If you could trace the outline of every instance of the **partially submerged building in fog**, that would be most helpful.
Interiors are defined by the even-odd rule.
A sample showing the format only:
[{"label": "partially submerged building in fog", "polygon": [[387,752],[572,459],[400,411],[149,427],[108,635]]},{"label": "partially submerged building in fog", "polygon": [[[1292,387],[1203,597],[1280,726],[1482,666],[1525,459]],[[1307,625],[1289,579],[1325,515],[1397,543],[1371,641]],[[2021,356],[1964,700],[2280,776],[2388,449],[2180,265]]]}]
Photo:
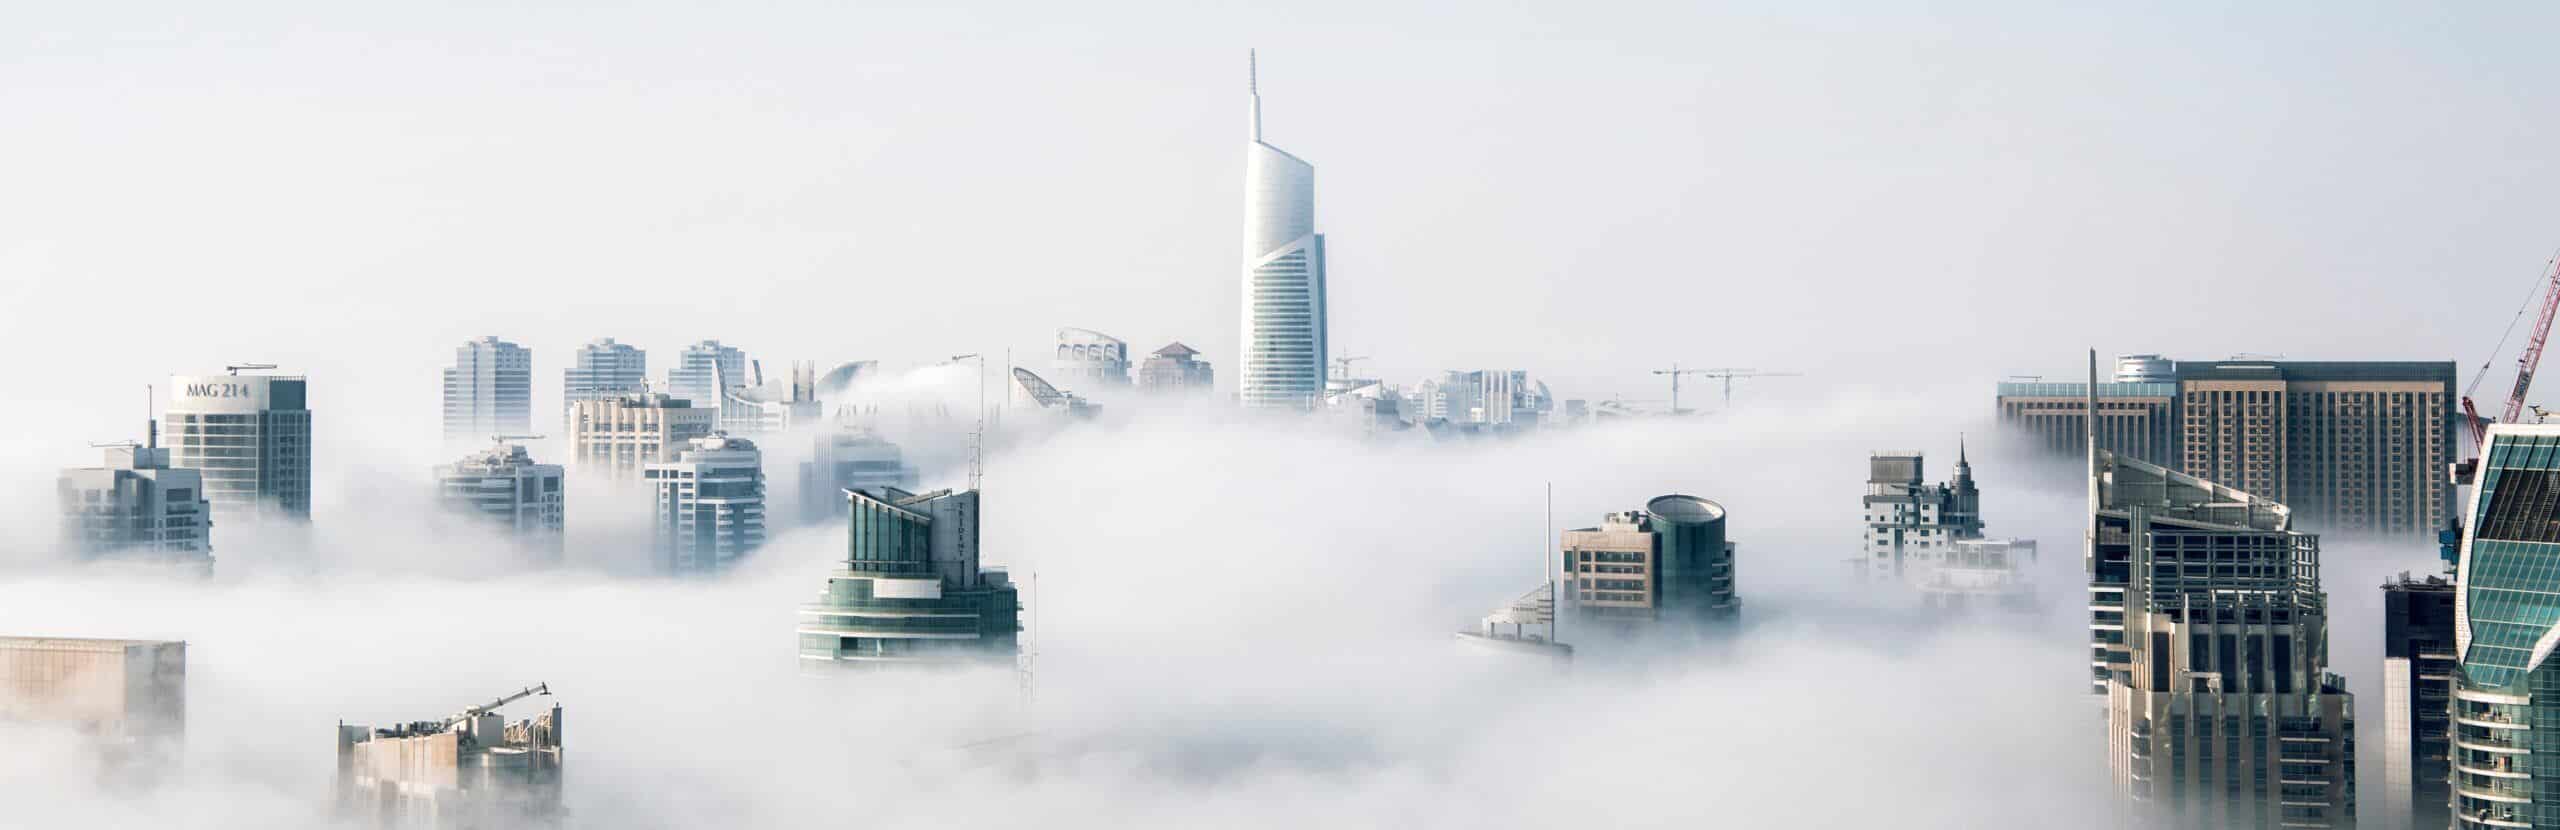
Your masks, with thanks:
[{"label": "partially submerged building in fog", "polygon": [[1738,617],[1740,605],[1735,583],[1735,545],[1726,538],[1726,511],[1717,503],[1693,496],[1674,494],[1651,499],[1644,509],[1607,514],[1601,526],[1563,532],[1565,605],[1577,621],[1628,628],[1659,623],[1723,623]]},{"label": "partially submerged building in fog", "polygon": [[2088,555],[2092,617],[2092,689],[2108,699],[2109,759],[2117,791],[2140,807],[2140,814],[2183,827],[2353,827],[2356,811],[2354,706],[2344,678],[2329,672],[2326,597],[2319,580],[2319,538],[2290,530],[2290,510],[2273,501],[2099,449],[2093,453]]},{"label": "partially submerged building in fog", "polygon": [[385,826],[512,827],[559,817],[561,804],[562,710],[556,703],[537,717],[509,724],[496,710],[525,697],[549,694],[546,685],[537,685],[440,720],[412,722],[379,729],[341,722],[336,729],[338,807],[346,817]]},{"label": "partially submerged building in fog", "polygon": [[213,561],[211,541],[212,513],[202,476],[197,470],[170,467],[170,450],[158,446],[156,422],[146,445],[118,444],[105,448],[103,466],[65,469],[57,480],[65,538],[75,552],[87,558],[129,558],[177,563],[209,569]]},{"label": "partially submerged building in fog", "polygon": [[1071,387],[1088,391],[1130,386],[1131,363],[1125,341],[1092,330],[1077,328],[1060,328],[1057,333],[1056,348],[1052,369],[1061,382]]},{"label": "partially submerged building in fog", "polygon": [[716,434],[693,440],[677,460],[646,465],[645,477],[653,487],[653,513],[654,563],[663,574],[702,574],[725,568],[763,544],[766,536],[765,489],[761,453],[752,441]]},{"label": "partially submerged building in fog", "polygon": [[502,442],[452,463],[435,467],[438,504],[448,511],[475,518],[508,532],[531,552],[539,553],[555,563],[563,554],[565,503],[562,466],[536,463],[522,445]]},{"label": "partially submerged building in fog", "polygon": [[186,646],[185,642],[43,637],[0,637],[0,721],[63,725],[122,747],[183,738],[186,720]]},{"label": "partially submerged building in fog", "polygon": [[1568,662],[1574,653],[1572,647],[1557,640],[1557,610],[1554,592],[1554,582],[1550,581],[1499,608],[1482,618],[1475,629],[1456,632],[1459,642],[1479,652],[1534,656]]},{"label": "partially submerged building in fog", "polygon": [[1019,594],[1005,571],[980,567],[979,492],[942,490],[917,496],[891,487],[871,492],[848,492],[848,552],[842,568],[833,573],[817,601],[801,606],[797,631],[802,664],[871,665],[1009,663],[1018,654]]},{"label": "partially submerged building in fog", "polygon": [[1199,352],[1178,341],[1156,350],[1140,366],[1138,372],[1138,387],[1151,391],[1176,391],[1204,393],[1214,388],[1214,370],[1209,362],[1198,359]]},{"label": "partially submerged building in fog", "polygon": [[697,403],[660,393],[640,393],[571,402],[569,420],[573,462],[584,469],[605,471],[615,478],[638,477],[647,464],[674,460],[691,441],[714,432],[718,413],[712,401]]},{"label": "partially submerged building in fog", "polygon": [[1865,525],[1860,556],[1852,561],[1864,580],[1898,581],[1920,592],[1925,602],[1934,607],[1965,608],[1989,606],[2021,609],[2033,606],[2032,566],[2037,551],[2034,541],[1984,537],[1980,494],[1962,445],[1952,478],[1940,485],[1925,482],[1925,457],[1919,452],[1872,453],[1867,493],[1862,500]]},{"label": "partially submerged building in fog", "polygon": [[2446,828],[2450,823],[2452,738],[2451,701],[2458,664],[2455,627],[2457,589],[2453,582],[2437,575],[2418,579],[2405,572],[2384,583],[2383,720],[2384,773],[2377,811],[2364,817],[2368,824],[2384,827]]},{"label": "partially submerged building in fog", "polygon": [[195,470],[202,475],[205,496],[224,521],[300,523],[310,518],[313,459],[312,420],[305,377],[238,373],[271,368],[264,365],[239,365],[222,375],[172,377],[171,397],[160,422],[166,426],[169,468]]},{"label": "partially submerged building in fog", "polygon": [[803,521],[814,524],[834,520],[839,521],[849,512],[845,491],[884,488],[913,489],[918,477],[917,469],[905,463],[902,448],[867,429],[847,427],[818,434],[811,460],[800,465],[799,484]]}]

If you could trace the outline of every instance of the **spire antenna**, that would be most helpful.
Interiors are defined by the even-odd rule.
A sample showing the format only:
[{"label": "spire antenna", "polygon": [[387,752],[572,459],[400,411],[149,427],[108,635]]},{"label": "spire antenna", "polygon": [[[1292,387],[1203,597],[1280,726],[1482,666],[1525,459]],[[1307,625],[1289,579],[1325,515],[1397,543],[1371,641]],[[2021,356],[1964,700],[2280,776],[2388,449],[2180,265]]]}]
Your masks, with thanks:
[{"label": "spire antenna", "polygon": [[1251,140],[1258,142],[1262,139],[1262,119],[1258,89],[1258,59],[1256,50],[1248,48],[1248,88],[1250,104],[1249,121],[1249,132]]}]

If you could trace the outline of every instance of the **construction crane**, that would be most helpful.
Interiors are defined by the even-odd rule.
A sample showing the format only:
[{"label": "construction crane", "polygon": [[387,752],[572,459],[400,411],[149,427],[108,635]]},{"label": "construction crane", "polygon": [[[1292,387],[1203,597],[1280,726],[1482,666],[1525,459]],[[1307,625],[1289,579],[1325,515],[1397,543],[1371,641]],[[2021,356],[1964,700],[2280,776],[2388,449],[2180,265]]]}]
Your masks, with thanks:
[{"label": "construction crane", "polygon": [[548,696],[547,683],[540,683],[484,704],[468,708],[461,713],[444,722],[443,728],[449,729],[482,714],[494,710],[521,699],[538,694]]},{"label": "construction crane", "polygon": [[1683,412],[1679,405],[1680,378],[1685,375],[1694,375],[1722,380],[1723,403],[1729,409],[1733,378],[1800,376],[1797,372],[1762,372],[1754,369],[1738,368],[1682,369],[1675,363],[1669,369],[1653,370],[1654,375],[1668,375],[1671,379],[1671,413],[1676,414]]},{"label": "construction crane", "polygon": [[[2515,381],[2498,422],[2517,423],[2525,408],[2525,399],[2551,331],[2555,316],[2560,314],[2560,254],[2546,264],[2547,276],[2536,283],[2543,298],[2538,320],[2531,332],[2527,345],[2518,358]],[[2485,362],[2463,394],[2461,402],[2466,421],[2472,429],[2475,454],[2484,447],[2486,425],[2491,422],[2479,415],[2473,397],[2494,358],[2494,351],[2492,358]],[[2519,309],[2515,319],[2520,321],[2525,310],[2531,307],[2531,294]],[[2501,350],[2514,325],[2512,320],[2506,336],[2502,336],[2497,348]]]},{"label": "construction crane", "polygon": [[235,376],[242,370],[272,370],[278,368],[276,364],[250,363],[243,364],[232,364],[225,367],[228,373]]}]

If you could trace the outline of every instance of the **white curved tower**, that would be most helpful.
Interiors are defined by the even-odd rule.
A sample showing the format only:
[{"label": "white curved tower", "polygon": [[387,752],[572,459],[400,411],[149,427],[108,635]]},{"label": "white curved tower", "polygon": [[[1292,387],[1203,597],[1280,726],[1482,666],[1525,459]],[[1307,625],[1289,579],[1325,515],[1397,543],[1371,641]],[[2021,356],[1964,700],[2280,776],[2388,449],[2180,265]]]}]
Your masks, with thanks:
[{"label": "white curved tower", "polygon": [[1263,141],[1257,75],[1249,51],[1249,135],[1245,171],[1245,201],[1239,396],[1246,407],[1311,409],[1321,397],[1326,379],[1326,326],[1324,240],[1314,226],[1314,166]]}]

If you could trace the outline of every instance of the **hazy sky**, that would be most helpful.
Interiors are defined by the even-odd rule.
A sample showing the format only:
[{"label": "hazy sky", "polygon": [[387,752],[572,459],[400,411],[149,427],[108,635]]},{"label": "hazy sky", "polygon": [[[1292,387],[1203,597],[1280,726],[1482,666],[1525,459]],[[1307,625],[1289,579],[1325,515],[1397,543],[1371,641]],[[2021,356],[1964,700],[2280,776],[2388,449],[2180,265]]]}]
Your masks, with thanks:
[{"label": "hazy sky", "polygon": [[1487,365],[1540,369],[1575,396],[1660,396],[1645,368],[1678,362],[1810,371],[1811,379],[1762,382],[1771,393],[1923,373],[1976,385],[2010,373],[2067,374],[2079,349],[2481,362],[2559,237],[2547,196],[2560,185],[2537,139],[2555,133],[2548,10],[2297,4],[2075,11],[2008,3],[1950,9],[1684,4],[791,4],[397,9],[336,4],[54,5],[22,11],[0,37],[0,107],[14,116],[0,140],[0,331],[33,360],[18,377],[82,409],[169,372],[250,359],[393,378],[334,377],[313,399],[369,382],[433,409],[433,369],[462,338],[495,333],[533,346],[547,388],[574,343],[614,335],[666,359],[681,342],[716,336],[769,359],[926,359],[961,351],[1041,353],[1057,326],[1100,328],[1145,349],[1180,338],[1233,368],[1246,47],[1260,47],[1270,140],[1318,165],[1319,225],[1329,236],[1334,342],[1390,372]]},{"label": "hazy sky", "polygon": [[[301,547],[218,530],[219,576],[204,586],[51,569],[0,581],[0,631],[190,638],[197,775],[155,800],[59,799],[65,823],[189,815],[205,825],[291,825],[322,792],[328,720],[423,718],[535,679],[567,684],[581,761],[571,802],[602,825],[805,824],[809,812],[884,806],[893,818],[998,826],[1023,814],[1098,812],[1133,826],[1221,824],[1310,810],[1348,822],[1496,826],[1611,787],[1634,787],[1603,824],[1684,823],[1708,816],[1798,824],[1862,776],[1837,742],[1866,741],[1904,820],[1951,828],[2047,815],[2097,790],[2103,738],[2081,691],[2076,488],[2006,461],[1984,464],[1992,530],[2043,539],[2049,615],[2030,631],[1912,631],[1893,605],[1840,589],[1868,449],[1929,448],[1942,475],[1953,432],[1987,430],[1991,383],[2010,373],[2072,375],[2082,351],[2460,361],[2469,380],[2560,239],[2549,9],[2320,3],[2069,11],[2033,4],[1726,7],[1683,3],[851,4],[366,7],[242,2],[13,9],[0,46],[0,329],[20,401],[0,415],[0,567],[50,554],[52,472],[141,429],[142,385],[243,360],[279,363],[314,377],[317,539]],[[792,682],[788,610],[816,590],[840,537],[788,533],[742,574],[702,590],[607,576],[640,531],[628,494],[573,491],[571,572],[522,576],[418,524],[425,466],[436,462],[436,371],[464,338],[495,333],[536,349],[536,412],[552,412],[568,350],[600,335],[643,345],[660,371],[684,342],[717,337],[766,360],[922,362],[1008,348],[1034,367],[1060,325],[1196,346],[1232,381],[1247,47],[1260,48],[1268,140],[1316,164],[1335,344],[1395,377],[1454,367],[1528,367],[1572,397],[1660,397],[1648,369],[1676,362],[1805,371],[1740,393],[1762,407],[1715,422],[1631,425],[1482,448],[1378,448],[1296,429],[1151,416],[1006,448],[989,479],[989,556],[1047,574],[1050,684],[1023,718],[1049,743],[995,762],[934,756],[1003,697]],[[1568,524],[1675,490],[1732,506],[1754,636],[1739,654],[1502,696],[1475,674],[1412,655],[1534,581],[1537,482],[1554,479]],[[2327,574],[2340,616],[2333,646],[2378,726],[2372,582],[2433,552],[2333,542]],[[953,484],[954,434],[895,436],[943,462],[928,475]],[[1553,778],[1518,750],[1562,721]],[[1,783],[68,786],[0,754]],[[1813,727],[1755,707],[1775,699],[1830,713]],[[939,695],[954,712],[863,706]],[[849,758],[867,740],[897,759]],[[1020,798],[971,799],[980,782]]]}]

